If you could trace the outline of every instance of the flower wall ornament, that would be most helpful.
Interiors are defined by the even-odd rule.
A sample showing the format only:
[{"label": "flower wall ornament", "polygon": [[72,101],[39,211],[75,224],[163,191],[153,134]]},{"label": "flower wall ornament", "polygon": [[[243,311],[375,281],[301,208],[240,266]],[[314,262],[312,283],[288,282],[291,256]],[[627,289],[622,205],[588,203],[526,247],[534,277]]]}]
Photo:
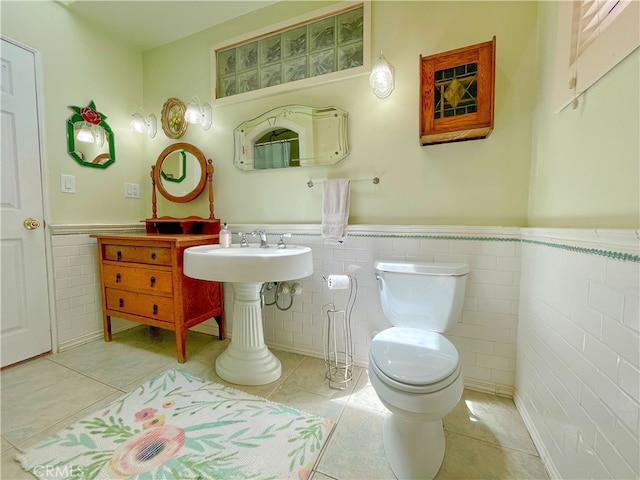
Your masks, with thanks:
[{"label": "flower wall ornament", "polygon": [[161,125],[164,132],[168,138],[177,139],[183,136],[187,129],[188,124],[185,120],[186,105],[180,100],[174,97],[172,97],[165,102],[161,113]]},{"label": "flower wall ornament", "polygon": [[[67,145],[69,155],[81,165],[96,168],[106,168],[115,162],[115,152],[113,132],[106,121],[106,116],[97,110],[94,102],[90,101],[87,107],[68,106],[74,113],[67,121]],[[80,134],[81,135],[76,135],[76,129]]]}]

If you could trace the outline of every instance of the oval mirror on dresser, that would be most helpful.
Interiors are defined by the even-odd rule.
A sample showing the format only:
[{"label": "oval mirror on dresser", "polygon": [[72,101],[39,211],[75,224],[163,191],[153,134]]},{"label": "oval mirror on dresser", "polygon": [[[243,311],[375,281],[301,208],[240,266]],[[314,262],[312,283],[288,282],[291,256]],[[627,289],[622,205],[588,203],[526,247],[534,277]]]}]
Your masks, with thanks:
[{"label": "oval mirror on dresser", "polygon": [[178,203],[186,203],[198,197],[204,189],[207,179],[207,164],[203,153],[196,147],[190,144],[182,142],[171,145],[164,149],[160,155],[153,170],[154,180],[161,195],[168,200]]},{"label": "oval mirror on dresser", "polygon": [[[220,227],[220,221],[214,217],[213,192],[212,179],[214,170],[212,160],[206,158],[202,151],[192,144],[181,142],[167,146],[160,154],[155,164],[151,168],[152,190],[152,217],[145,220],[147,233],[182,233],[187,234],[210,233],[218,234]],[[156,189],[168,201],[176,203],[188,203],[201,195],[208,184],[209,217],[190,216],[181,218],[166,216],[158,217]]]}]

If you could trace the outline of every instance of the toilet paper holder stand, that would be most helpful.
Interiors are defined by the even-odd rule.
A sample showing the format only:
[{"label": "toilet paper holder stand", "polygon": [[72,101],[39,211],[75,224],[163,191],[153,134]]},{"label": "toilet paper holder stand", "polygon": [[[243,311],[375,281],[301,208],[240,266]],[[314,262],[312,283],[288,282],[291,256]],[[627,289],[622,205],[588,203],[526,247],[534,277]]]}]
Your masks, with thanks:
[{"label": "toilet paper holder stand", "polygon": [[355,275],[348,275],[349,281],[349,291],[347,303],[345,308],[338,309],[333,302],[322,306],[328,318],[323,325],[323,345],[325,369],[325,378],[329,383],[330,388],[338,390],[345,390],[348,386],[353,377],[353,345],[351,327],[351,313],[355,303],[357,292],[357,281]]}]

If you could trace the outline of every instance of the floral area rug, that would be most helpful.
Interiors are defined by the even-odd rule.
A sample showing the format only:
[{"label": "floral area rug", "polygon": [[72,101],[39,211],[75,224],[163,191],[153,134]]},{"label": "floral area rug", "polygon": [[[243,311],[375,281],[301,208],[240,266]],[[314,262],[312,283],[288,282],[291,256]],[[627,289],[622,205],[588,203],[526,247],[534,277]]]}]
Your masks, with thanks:
[{"label": "floral area rug", "polygon": [[119,479],[130,478],[142,480],[235,479],[307,479],[333,427],[332,421],[300,412],[293,408],[217,384],[204,381],[181,371],[172,369],[165,372],[94,414],[83,419],[17,456],[23,468],[41,479]]}]

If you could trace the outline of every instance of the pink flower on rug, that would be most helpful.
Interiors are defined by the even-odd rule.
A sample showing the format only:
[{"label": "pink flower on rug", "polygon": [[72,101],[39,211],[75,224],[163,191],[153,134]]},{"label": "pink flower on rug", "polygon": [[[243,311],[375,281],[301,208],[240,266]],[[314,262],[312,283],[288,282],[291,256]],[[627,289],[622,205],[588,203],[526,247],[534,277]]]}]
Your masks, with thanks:
[{"label": "pink flower on rug", "polygon": [[157,409],[151,408],[146,408],[141,410],[135,414],[135,421],[139,422],[147,420],[151,417],[152,417],[157,413]]},{"label": "pink flower on rug", "polygon": [[301,480],[308,480],[312,472],[313,464],[314,463],[306,464],[303,468],[298,471],[298,479]]},{"label": "pink flower on rug", "polygon": [[109,462],[109,466],[114,473],[122,478],[126,478],[147,472],[161,465],[175,455],[183,447],[185,440],[185,431],[181,428],[168,425],[146,430],[119,446],[115,451],[113,456]]}]

